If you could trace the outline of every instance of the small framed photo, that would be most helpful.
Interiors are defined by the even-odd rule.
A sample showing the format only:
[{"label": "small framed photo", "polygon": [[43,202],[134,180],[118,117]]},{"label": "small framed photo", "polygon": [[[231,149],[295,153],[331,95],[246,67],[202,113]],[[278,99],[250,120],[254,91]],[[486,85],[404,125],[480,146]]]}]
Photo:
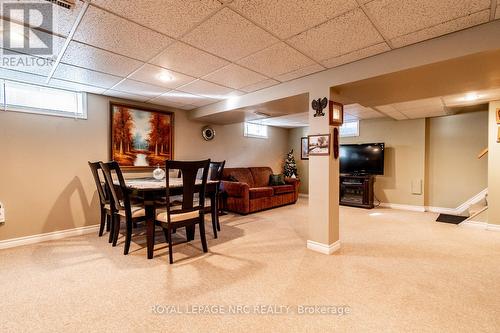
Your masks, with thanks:
[{"label": "small framed photo", "polygon": [[500,124],[500,108],[497,108],[496,111],[496,122],[499,126]]},{"label": "small framed photo", "polygon": [[308,137],[302,137],[301,140],[301,160],[307,160],[309,159],[308,142]]},{"label": "small framed photo", "polygon": [[308,148],[309,156],[329,156],[330,154],[330,138],[331,138],[330,134],[323,134],[319,135],[312,135],[308,136]]},{"label": "small framed photo", "polygon": [[330,126],[341,126],[343,123],[344,113],[344,109],[343,104],[332,101],[330,101],[329,104],[329,122]]}]

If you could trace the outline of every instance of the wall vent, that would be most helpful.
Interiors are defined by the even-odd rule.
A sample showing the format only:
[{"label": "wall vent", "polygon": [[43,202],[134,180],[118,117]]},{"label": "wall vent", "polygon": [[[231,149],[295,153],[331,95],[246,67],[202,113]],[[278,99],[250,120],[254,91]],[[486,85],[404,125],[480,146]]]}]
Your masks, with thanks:
[{"label": "wall vent", "polygon": [[50,2],[58,6],[68,9],[73,9],[71,8],[75,5],[75,1],[77,0],[46,0],[44,1]]}]

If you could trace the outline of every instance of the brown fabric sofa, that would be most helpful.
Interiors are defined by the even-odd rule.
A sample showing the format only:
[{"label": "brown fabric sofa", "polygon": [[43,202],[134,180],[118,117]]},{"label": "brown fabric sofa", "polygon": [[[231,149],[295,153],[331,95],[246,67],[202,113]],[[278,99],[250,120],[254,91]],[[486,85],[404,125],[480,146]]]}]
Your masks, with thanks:
[{"label": "brown fabric sofa", "polygon": [[253,167],[249,168],[224,168],[222,184],[221,185],[225,203],[225,208],[230,211],[242,214],[246,214],[262,210],[294,203],[298,200],[298,192],[300,181],[297,179],[285,178],[286,185],[274,186],[269,186],[269,176],[273,173],[271,168],[267,167]]}]

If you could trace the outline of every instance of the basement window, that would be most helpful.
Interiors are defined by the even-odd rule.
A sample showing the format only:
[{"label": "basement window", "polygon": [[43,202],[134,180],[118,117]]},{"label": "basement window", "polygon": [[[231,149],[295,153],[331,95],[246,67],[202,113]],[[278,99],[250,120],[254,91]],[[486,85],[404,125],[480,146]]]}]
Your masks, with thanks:
[{"label": "basement window", "polygon": [[0,100],[1,106],[4,111],[9,111],[30,113],[55,116],[67,117],[79,119],[87,119],[86,97],[86,93],[72,91],[31,84],[17,82],[6,80],[0,80],[1,87]]},{"label": "basement window", "polygon": [[345,122],[340,128],[340,137],[358,137],[359,135],[359,121],[351,121],[349,122]]},{"label": "basement window", "polygon": [[261,138],[268,138],[268,136],[267,125],[252,123],[245,122],[244,127],[244,136],[248,137]]}]

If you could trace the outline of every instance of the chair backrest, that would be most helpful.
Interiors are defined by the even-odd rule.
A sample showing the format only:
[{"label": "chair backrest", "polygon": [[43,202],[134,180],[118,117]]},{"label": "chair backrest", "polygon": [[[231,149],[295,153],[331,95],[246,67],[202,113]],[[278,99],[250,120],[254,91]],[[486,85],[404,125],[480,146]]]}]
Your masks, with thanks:
[{"label": "chair backrest", "polygon": [[[194,161],[180,161],[166,160],[166,196],[167,202],[170,202],[170,170],[174,169],[179,170],[182,175],[182,185],[183,189],[182,200],[182,208],[180,209],[171,210],[170,205],[167,205],[168,222],[170,223],[170,214],[177,213],[183,213],[195,211],[203,211],[205,201],[206,183],[207,183],[210,160]],[[203,169],[201,179],[197,179],[197,174],[200,169]],[[198,204],[195,206],[195,193],[198,193]]]},{"label": "chair backrest", "polygon": [[225,160],[221,162],[210,162],[209,171],[209,180],[221,181],[223,176],[223,172],[225,164]]},{"label": "chair backrest", "polygon": [[105,204],[109,203],[108,191],[107,190],[104,177],[102,178],[100,177],[99,172],[100,170],[102,173],[102,169],[100,165],[100,161],[98,162],[90,162],[89,160],[88,164],[91,170],[97,189],[101,205],[105,205]]},{"label": "chair backrest", "polygon": [[[111,201],[113,205],[116,210],[121,210],[125,209],[127,213],[131,211],[130,198],[121,169],[118,163],[114,161],[106,163],[100,162],[101,167],[111,194]],[[114,184],[113,175],[117,180],[119,184]]]}]

